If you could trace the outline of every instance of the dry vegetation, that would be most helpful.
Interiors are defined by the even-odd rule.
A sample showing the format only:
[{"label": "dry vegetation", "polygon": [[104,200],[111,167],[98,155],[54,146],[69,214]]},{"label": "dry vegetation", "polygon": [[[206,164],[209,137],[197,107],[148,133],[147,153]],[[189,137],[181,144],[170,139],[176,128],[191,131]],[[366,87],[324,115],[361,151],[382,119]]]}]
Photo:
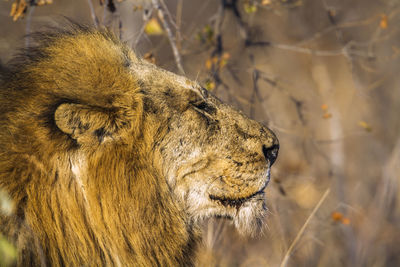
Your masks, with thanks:
[{"label": "dry vegetation", "polygon": [[[64,15],[77,21],[110,28],[144,57],[167,69],[185,74],[201,83],[220,98],[242,110],[251,117],[264,123],[276,132],[281,144],[280,156],[272,171],[273,180],[267,189],[268,205],[270,213],[264,235],[254,239],[240,238],[228,222],[215,219],[204,223],[204,246],[198,251],[198,266],[400,266],[400,79],[397,73],[400,66],[400,3],[395,0],[192,0],[146,0],[104,1],[92,0],[75,2],[64,0],[45,1],[1,0],[0,5],[0,55],[3,62],[7,61],[17,46],[23,46],[29,39],[22,41],[21,36],[45,25],[54,25]],[[0,239],[0,255],[14,253],[5,241]]]}]

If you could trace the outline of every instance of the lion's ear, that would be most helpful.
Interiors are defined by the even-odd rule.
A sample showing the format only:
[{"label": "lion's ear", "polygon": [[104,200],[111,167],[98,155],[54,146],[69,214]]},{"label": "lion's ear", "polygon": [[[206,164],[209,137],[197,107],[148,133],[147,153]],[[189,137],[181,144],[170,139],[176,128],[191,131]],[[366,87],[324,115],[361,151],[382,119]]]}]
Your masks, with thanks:
[{"label": "lion's ear", "polygon": [[118,112],[106,110],[94,107],[71,103],[65,103],[58,106],[54,115],[55,123],[59,129],[70,136],[81,144],[92,144],[95,142],[101,143],[115,136],[122,126],[127,126],[128,122],[123,122],[118,116]]}]

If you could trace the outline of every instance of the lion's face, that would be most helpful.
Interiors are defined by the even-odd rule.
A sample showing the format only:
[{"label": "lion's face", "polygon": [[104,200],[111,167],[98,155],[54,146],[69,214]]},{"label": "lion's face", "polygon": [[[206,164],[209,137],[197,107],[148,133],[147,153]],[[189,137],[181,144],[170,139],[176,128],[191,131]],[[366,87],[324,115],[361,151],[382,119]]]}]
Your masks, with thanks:
[{"label": "lion's face", "polygon": [[278,140],[272,131],[223,103],[196,83],[179,76],[157,69],[143,62],[133,67],[134,74],[139,69],[142,76],[137,78],[141,81],[145,115],[148,121],[158,121],[160,126],[157,132],[163,134],[155,135],[154,146],[157,150],[161,159],[160,168],[167,180],[169,186],[192,219],[196,220],[213,216],[224,217],[232,219],[239,231],[245,234],[253,234],[259,229],[266,211],[264,196],[264,190],[270,178],[270,169],[277,156],[279,147]]}]

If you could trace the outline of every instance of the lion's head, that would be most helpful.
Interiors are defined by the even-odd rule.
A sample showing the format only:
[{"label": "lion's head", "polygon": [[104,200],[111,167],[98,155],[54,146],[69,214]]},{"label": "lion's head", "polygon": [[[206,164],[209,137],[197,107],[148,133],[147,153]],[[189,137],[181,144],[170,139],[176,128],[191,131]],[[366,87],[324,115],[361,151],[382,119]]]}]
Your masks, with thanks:
[{"label": "lion's head", "polygon": [[270,169],[278,154],[278,140],[270,130],[223,103],[197,83],[159,68],[139,58],[110,34],[75,26],[73,30],[40,35],[39,45],[17,59],[3,75],[1,95],[0,157],[0,187],[8,191],[15,203],[15,212],[12,217],[2,218],[2,231],[27,253],[19,257],[21,262],[29,261],[31,253],[42,263],[66,263],[81,264],[87,262],[116,264],[120,263],[173,265],[190,263],[185,254],[191,250],[196,239],[196,224],[201,219],[214,216],[231,218],[241,233],[251,234],[261,227],[265,213],[264,190],[269,180]]},{"label": "lion's head", "polygon": [[270,178],[270,168],[277,156],[279,147],[277,138],[268,128],[248,118],[242,113],[223,103],[197,83],[171,73],[159,69],[143,61],[137,61],[132,66],[132,70],[142,86],[145,120],[149,120],[150,124],[159,124],[156,128],[162,135],[156,135],[152,142],[161,160],[160,169],[175,197],[184,207],[189,216],[195,220],[212,216],[220,216],[232,219],[240,232],[247,234],[255,233],[260,226],[265,213],[264,190]]}]

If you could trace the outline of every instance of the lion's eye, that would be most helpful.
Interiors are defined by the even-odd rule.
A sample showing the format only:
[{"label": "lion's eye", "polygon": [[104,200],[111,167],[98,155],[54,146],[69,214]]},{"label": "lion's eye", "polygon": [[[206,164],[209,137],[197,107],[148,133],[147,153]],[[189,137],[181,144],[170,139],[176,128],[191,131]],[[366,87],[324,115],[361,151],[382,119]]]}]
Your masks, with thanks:
[{"label": "lion's eye", "polygon": [[205,112],[209,114],[215,114],[216,112],[216,108],[204,101],[201,101],[193,103],[192,104],[196,110],[201,110],[199,111]]},{"label": "lion's eye", "polygon": [[209,94],[208,90],[202,87],[200,89],[202,95],[206,98],[208,98]]}]

